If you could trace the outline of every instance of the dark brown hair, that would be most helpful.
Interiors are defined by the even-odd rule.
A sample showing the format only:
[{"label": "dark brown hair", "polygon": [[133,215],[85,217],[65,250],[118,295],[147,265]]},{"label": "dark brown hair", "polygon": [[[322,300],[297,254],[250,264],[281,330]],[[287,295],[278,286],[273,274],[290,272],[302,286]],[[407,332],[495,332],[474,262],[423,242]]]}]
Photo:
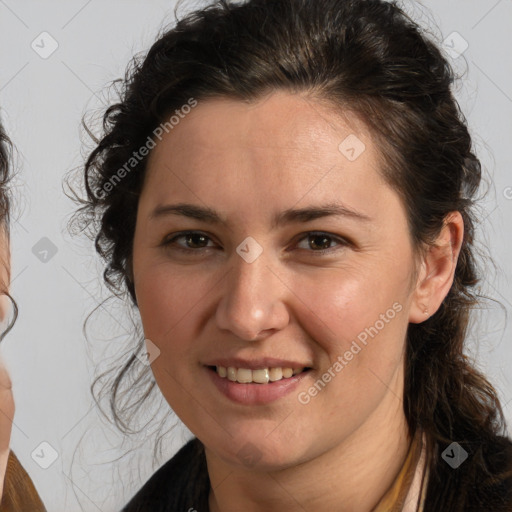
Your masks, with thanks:
[{"label": "dark brown hair", "polygon": [[[311,98],[331,106],[334,111],[351,111],[367,124],[381,150],[384,177],[406,206],[411,238],[418,253],[434,242],[448,213],[460,211],[466,229],[452,287],[438,311],[425,322],[408,326],[403,408],[412,434],[420,427],[427,433],[430,476],[425,507],[427,511],[508,510],[512,501],[511,447],[497,393],[484,376],[475,369],[463,352],[471,310],[479,301],[477,268],[474,255],[475,201],[481,178],[481,165],[474,153],[467,123],[452,93],[454,72],[435,42],[393,2],[378,0],[257,0],[234,3],[221,0],[188,15],[160,37],[143,58],[135,58],[120,86],[120,100],[106,111],[103,120],[104,133],[85,164],[86,196],[75,220],[92,229],[97,250],[106,263],[104,278],[110,289],[119,295],[127,291],[136,306],[131,267],[132,247],[139,195],[143,186],[147,157],[105,194],[106,186],[160,124],[192,97],[200,102],[217,96],[251,103],[276,90],[310,94]],[[117,406],[123,384],[140,366],[132,354],[113,380],[111,411],[119,427],[128,428],[129,414]],[[455,440],[470,454],[459,470],[453,470],[439,456]],[[137,394],[137,406],[152,392],[155,383],[147,379],[146,393]]]}]

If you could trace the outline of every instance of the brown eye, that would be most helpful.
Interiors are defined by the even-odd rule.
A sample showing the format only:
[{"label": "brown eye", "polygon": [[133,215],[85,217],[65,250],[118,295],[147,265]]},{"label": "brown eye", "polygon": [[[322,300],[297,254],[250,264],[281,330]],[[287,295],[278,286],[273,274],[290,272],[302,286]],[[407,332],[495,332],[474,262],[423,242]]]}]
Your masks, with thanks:
[{"label": "brown eye", "polygon": [[324,250],[330,248],[330,247],[332,240],[330,237],[323,235],[311,235],[309,238],[310,247],[313,249],[319,249]]},{"label": "brown eye", "polygon": [[[319,232],[313,232],[308,234],[300,240],[298,246],[302,249],[306,249],[310,252],[318,253],[322,254],[339,250],[340,247],[348,245],[348,242],[339,237],[327,233]],[[300,247],[301,242],[304,246]],[[338,244],[336,246],[332,244]]]},{"label": "brown eye", "polygon": [[204,248],[207,243],[208,237],[202,234],[194,233],[190,233],[183,236],[185,240],[186,245],[190,248]]},{"label": "brown eye", "polygon": [[[188,251],[199,251],[197,250],[213,247],[207,245],[209,241],[211,241],[210,237],[201,232],[191,231],[189,232],[183,232],[176,235],[163,241],[161,245],[165,247],[175,248],[179,250]],[[178,240],[183,240],[183,242],[178,243]]]}]

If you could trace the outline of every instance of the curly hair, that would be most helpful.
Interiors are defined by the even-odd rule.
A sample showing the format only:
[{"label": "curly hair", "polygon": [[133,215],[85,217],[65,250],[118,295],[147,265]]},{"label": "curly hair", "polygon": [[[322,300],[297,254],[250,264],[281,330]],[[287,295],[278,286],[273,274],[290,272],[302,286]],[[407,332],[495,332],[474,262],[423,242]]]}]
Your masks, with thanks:
[{"label": "curly hair", "polygon": [[7,185],[10,175],[10,166],[9,164],[12,145],[5,132],[2,125],[0,123],[0,217],[5,223],[8,230],[9,218],[9,198],[7,194]]},{"label": "curly hair", "polygon": [[[435,241],[449,212],[459,211],[466,227],[453,283],[439,310],[426,321],[408,326],[403,407],[411,433],[420,428],[427,433],[429,479],[425,510],[503,510],[505,497],[511,503],[512,476],[510,450],[503,413],[495,389],[463,353],[472,308],[479,303],[478,286],[480,280],[475,257],[474,237],[477,218],[474,207],[481,180],[481,165],[473,149],[467,123],[451,90],[456,75],[436,43],[394,2],[379,0],[252,0],[237,3],[220,0],[177,21],[176,26],[162,34],[145,56],[135,57],[120,84],[120,100],[107,109],[103,118],[103,133],[85,164],[85,195],[75,219],[93,230],[96,250],[106,263],[103,279],[115,294],[128,293],[136,307],[132,270],[132,250],[138,201],[144,182],[147,156],[140,158],[114,187],[111,181],[171,114],[194,98],[200,102],[218,96],[252,103],[273,91],[305,92],[336,111],[356,113],[374,135],[384,163],[381,171],[387,183],[397,192],[406,208],[411,239],[418,254]],[[132,354],[107,388],[112,389],[111,412],[119,427],[129,427],[117,400],[123,383],[135,369],[136,356]],[[470,454],[463,473],[454,471],[441,459],[442,449],[455,440]],[[155,383],[147,381],[149,388],[139,401],[148,396]]]}]

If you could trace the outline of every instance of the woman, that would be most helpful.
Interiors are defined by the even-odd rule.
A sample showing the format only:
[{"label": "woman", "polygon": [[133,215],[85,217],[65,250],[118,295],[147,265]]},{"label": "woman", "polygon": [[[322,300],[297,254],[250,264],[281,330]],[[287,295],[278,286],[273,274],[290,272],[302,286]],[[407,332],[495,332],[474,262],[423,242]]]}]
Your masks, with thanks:
[{"label": "woman", "polygon": [[[12,384],[7,370],[0,358],[0,499],[0,512],[37,512],[45,510],[33,483],[13,452],[9,450],[9,444],[15,408],[12,391]],[[0,123],[0,268],[0,281],[1,287],[0,308],[0,320],[2,324],[2,331],[0,336],[1,341],[12,327],[17,316],[17,306],[10,296],[8,290],[10,279],[9,217],[10,209],[10,204],[7,186],[11,176],[9,166],[9,153],[10,143]],[[5,325],[10,307],[11,300],[14,307],[14,319],[6,328]]]},{"label": "woman", "polygon": [[140,389],[149,361],[158,389],[195,437],[152,477],[124,508],[125,512],[191,510],[216,512],[292,510],[339,511],[512,511],[512,449],[496,392],[463,354],[470,309],[476,302],[478,274],[473,254],[474,219],[472,204],[480,182],[480,168],[466,124],[451,91],[453,72],[438,48],[394,3],[377,0],[252,0],[235,4],[222,0],[191,14],[162,36],[128,74],[119,103],[109,108],[104,117],[105,132],[85,166],[87,197],[79,219],[100,219],[95,246],[107,263],[105,281],[117,292],[127,291],[140,312],[145,338],[114,381],[111,410],[118,425],[126,422],[117,400],[130,410],[121,389],[132,386],[139,404],[154,388]]}]

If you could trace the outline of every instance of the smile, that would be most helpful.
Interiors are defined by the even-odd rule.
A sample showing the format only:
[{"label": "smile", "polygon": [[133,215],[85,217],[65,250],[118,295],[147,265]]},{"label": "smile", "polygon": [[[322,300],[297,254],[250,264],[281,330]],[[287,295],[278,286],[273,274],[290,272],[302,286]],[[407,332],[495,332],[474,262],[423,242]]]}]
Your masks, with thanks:
[{"label": "smile", "polygon": [[280,367],[276,367],[256,369],[252,370],[247,368],[238,368],[232,367],[216,366],[214,368],[216,372],[221,378],[225,378],[230,381],[245,384],[255,383],[260,384],[266,384],[270,382],[274,382],[290,378],[307,370],[310,368],[304,367],[300,368]]},{"label": "smile", "polygon": [[209,377],[219,392],[233,402],[249,406],[269,404],[285,397],[295,391],[303,379],[307,379],[313,370],[309,367],[283,367],[271,366],[251,369],[241,367],[213,365],[206,365],[205,368]]}]

